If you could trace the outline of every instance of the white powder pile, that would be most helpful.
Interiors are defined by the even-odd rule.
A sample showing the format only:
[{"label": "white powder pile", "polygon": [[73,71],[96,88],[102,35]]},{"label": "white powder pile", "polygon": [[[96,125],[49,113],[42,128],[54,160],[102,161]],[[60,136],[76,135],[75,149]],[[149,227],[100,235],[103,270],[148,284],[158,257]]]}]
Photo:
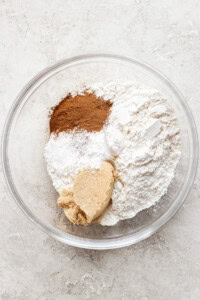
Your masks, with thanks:
[{"label": "white powder pile", "polygon": [[73,182],[73,178],[81,168],[99,168],[102,161],[112,158],[117,155],[115,162],[116,169],[119,171],[120,181],[116,181],[112,195],[112,203],[101,218],[101,225],[114,225],[120,220],[134,217],[138,212],[155,204],[167,191],[167,189],[174,176],[175,169],[180,157],[180,134],[175,113],[164,98],[160,95],[158,91],[142,87],[129,82],[121,83],[112,82],[108,83],[99,83],[88,87],[80,88],[73,92],[74,95],[80,93],[86,88],[91,92],[95,93],[97,97],[102,97],[106,100],[110,99],[113,103],[112,110],[108,122],[101,132],[91,133],[85,131],[68,133],[60,133],[58,137],[52,134],[45,148],[45,157],[47,164],[48,171],[59,194],[63,188],[72,188]]},{"label": "white powder pile", "polygon": [[84,130],[80,132],[74,132],[70,133],[62,132],[58,136],[52,133],[49,140],[45,148],[45,156],[47,164],[47,168],[50,175],[53,181],[53,184],[56,190],[61,194],[62,189],[71,189],[73,185],[73,177],[77,175],[80,168],[86,168],[84,169],[92,168],[96,169],[100,168],[102,162],[113,157],[106,143],[105,136],[103,131],[94,133],[88,132]]}]

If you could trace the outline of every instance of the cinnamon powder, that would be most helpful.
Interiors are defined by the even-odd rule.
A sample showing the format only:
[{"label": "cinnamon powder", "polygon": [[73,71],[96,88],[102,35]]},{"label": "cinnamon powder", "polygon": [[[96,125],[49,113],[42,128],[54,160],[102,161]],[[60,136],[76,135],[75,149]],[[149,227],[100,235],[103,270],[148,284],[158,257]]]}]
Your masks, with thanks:
[{"label": "cinnamon powder", "polygon": [[77,95],[74,97],[70,94],[65,97],[58,105],[54,107],[50,120],[50,133],[54,132],[59,133],[63,131],[67,131],[75,129],[81,130],[86,130],[89,132],[96,131],[100,131],[102,128],[109,115],[112,104],[109,100],[105,102],[102,98],[98,98],[94,95],[86,92],[82,95]]}]

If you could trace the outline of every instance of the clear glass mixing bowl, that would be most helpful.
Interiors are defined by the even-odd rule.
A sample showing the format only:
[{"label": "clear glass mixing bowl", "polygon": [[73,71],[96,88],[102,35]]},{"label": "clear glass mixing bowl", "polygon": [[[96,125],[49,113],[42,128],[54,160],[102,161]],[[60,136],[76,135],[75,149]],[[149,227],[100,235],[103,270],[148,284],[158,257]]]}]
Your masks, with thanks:
[{"label": "clear glass mixing bowl", "polygon": [[[191,113],[183,97],[174,85],[162,74],[150,66],[133,59],[114,54],[89,54],[75,57],[61,61],[51,67],[45,69],[31,80],[20,93],[14,103],[8,115],[4,129],[2,144],[2,158],[4,173],[10,192],[20,207],[31,220],[44,231],[56,239],[67,244],[88,249],[109,249],[122,247],[136,243],[150,236],[155,232],[172,217],[184,202],[192,186],[196,172],[198,160],[198,141],[196,127]],[[175,178],[167,193],[157,205],[138,214],[135,218],[121,222],[112,227],[103,227],[99,225],[84,227],[73,225],[67,221],[62,211],[56,204],[57,195],[48,176],[43,155],[43,150],[49,136],[48,127],[48,114],[51,107],[66,95],[67,91],[74,87],[76,82],[88,80],[95,82],[105,80],[117,80],[121,81],[132,80],[157,89],[167,97],[177,114],[181,130],[182,142],[182,153],[181,160],[177,168]]]}]

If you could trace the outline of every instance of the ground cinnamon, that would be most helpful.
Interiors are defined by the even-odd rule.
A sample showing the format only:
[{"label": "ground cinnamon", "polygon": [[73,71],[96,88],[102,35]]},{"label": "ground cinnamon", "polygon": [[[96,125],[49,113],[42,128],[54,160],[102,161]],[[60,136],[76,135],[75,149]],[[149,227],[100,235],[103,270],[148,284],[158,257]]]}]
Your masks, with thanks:
[{"label": "ground cinnamon", "polygon": [[65,97],[58,105],[54,107],[50,120],[50,133],[54,132],[58,133],[63,131],[67,131],[75,129],[82,129],[86,130],[90,132],[95,131],[100,131],[102,128],[109,115],[112,104],[109,100],[105,102],[102,98],[98,98],[94,95],[86,92],[82,95],[77,95],[74,97],[70,94]]}]

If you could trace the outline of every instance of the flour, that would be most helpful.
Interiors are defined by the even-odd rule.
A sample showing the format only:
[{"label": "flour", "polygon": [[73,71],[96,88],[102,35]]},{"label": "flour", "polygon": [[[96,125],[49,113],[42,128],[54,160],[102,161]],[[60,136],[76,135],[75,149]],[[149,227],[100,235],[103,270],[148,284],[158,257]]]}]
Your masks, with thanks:
[{"label": "flour", "polygon": [[[102,161],[116,157],[115,164],[120,176],[120,181],[116,181],[112,195],[112,203],[107,209],[100,221],[102,225],[114,225],[120,220],[134,217],[138,212],[155,204],[167,191],[167,189],[174,176],[175,169],[180,157],[180,134],[175,113],[168,103],[166,99],[161,96],[158,91],[144,87],[128,82],[122,83],[111,82],[107,83],[99,83],[87,86],[88,92],[94,92],[98,97],[102,97],[106,100],[110,99],[113,103],[112,110],[108,122],[100,132],[90,133],[84,131],[77,133],[60,133],[58,137],[51,135],[50,139],[45,148],[45,155],[48,171],[59,194],[63,188],[71,188],[73,183],[73,176],[76,176],[79,168],[91,168],[98,169]],[[83,91],[83,87],[81,87],[72,93],[75,94]]]}]

